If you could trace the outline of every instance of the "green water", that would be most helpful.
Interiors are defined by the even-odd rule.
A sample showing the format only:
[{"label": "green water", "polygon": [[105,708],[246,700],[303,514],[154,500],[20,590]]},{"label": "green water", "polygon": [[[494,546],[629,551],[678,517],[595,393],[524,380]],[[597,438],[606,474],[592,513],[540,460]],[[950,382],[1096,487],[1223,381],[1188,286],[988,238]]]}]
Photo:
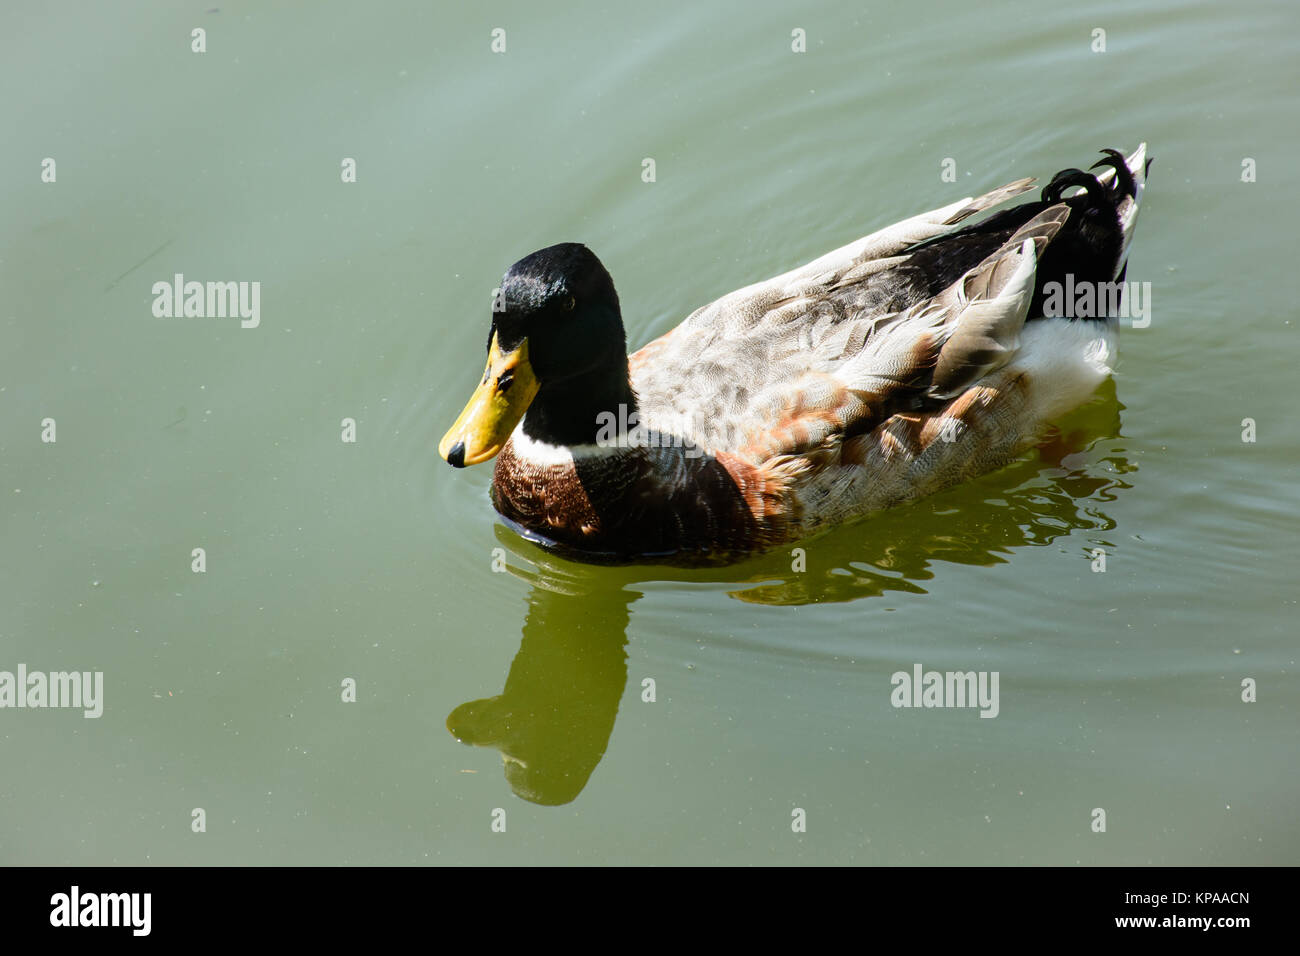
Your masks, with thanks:
[{"label": "green water", "polygon": [[[1300,18],[1293,3],[906,3],[562,5],[203,3],[7,5],[1,15],[0,284],[0,669],[103,671],[104,716],[65,710],[0,710],[0,863],[1054,863],[1298,863],[1297,419],[1291,403],[1300,315],[1293,293]],[[1152,283],[1151,327],[1123,330],[1116,378],[1040,452],[979,481],[807,543],[803,572],[786,550],[722,571],[589,568],[546,557],[497,524],[487,498],[490,468],[452,471],[434,449],[480,375],[491,292],[512,260],[554,241],[586,241],[613,273],[634,347],[718,295],[799,264],[878,227],[1016,178],[1091,163],[1097,148],[1145,141],[1155,159],[1127,278]],[[1000,713],[891,707],[891,675],[914,668],[999,672]],[[261,282],[260,319],[154,317],[152,285],[174,277]],[[357,183],[340,182],[343,159],[356,159]],[[206,29],[206,53],[191,52],[193,28]]]}]

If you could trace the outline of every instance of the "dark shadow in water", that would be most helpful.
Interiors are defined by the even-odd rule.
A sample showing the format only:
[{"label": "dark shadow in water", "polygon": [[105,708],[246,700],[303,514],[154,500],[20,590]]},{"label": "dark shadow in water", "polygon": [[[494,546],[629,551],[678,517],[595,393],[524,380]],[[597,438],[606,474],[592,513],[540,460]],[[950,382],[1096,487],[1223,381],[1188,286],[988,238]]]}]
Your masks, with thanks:
[{"label": "dark shadow in water", "polygon": [[447,719],[448,730],[462,742],[498,748],[504,758],[506,780],[517,795],[536,804],[557,805],[576,799],[605,752],[627,681],[626,643],[631,604],[641,596],[638,583],[667,581],[738,584],[729,594],[748,603],[779,605],[852,601],[899,591],[924,595],[936,562],[985,566],[1006,562],[1013,549],[1046,545],[1075,532],[1084,532],[1080,557],[1090,548],[1114,546],[1103,535],[1116,526],[1102,508],[1128,486],[1123,477],[1137,469],[1112,442],[1100,454],[1091,447],[1101,439],[1118,437],[1120,405],[1110,384],[1096,402],[1073,414],[1030,455],[995,473],[942,493],[729,568],[692,570],[667,567],[593,567],[556,558],[499,524],[495,537],[514,557],[508,570],[532,585],[522,642],[500,695],[460,705]]}]

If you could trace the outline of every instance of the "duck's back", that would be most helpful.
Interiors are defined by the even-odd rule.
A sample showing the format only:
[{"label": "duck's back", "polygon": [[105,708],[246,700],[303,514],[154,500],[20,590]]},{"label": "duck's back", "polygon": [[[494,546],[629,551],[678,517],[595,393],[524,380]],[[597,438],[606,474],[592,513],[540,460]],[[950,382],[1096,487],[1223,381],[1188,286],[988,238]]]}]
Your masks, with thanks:
[{"label": "duck's back", "polygon": [[966,422],[991,401],[986,390],[1003,382],[1005,368],[1027,376],[1032,368],[1055,369],[1052,395],[1037,387],[1027,414],[1012,416],[1003,408],[1000,438],[975,459],[1003,458],[1039,429],[1039,418],[1079,404],[1096,386],[1095,374],[1061,375],[1067,365],[1110,371],[1102,352],[1113,353],[1113,329],[1104,321],[1077,328],[1025,331],[1041,320],[1045,286],[1070,274],[1076,283],[1112,281],[1122,270],[1144,180],[1146,151],[1142,148],[1098,177],[1103,191],[1062,199],[1060,190],[1092,178],[1073,169],[1057,175],[1042,198],[996,214],[970,227],[957,224],[1031,188],[1029,179],[909,219],[836,250],[796,270],[733,292],[691,314],[680,326],[631,355],[631,371],[644,425],[711,453],[727,452],[755,464],[786,456],[813,456],[812,464],[838,457],[847,464],[862,456],[864,435],[880,448],[892,445],[891,435],[914,424],[918,440],[931,422],[964,413]]}]

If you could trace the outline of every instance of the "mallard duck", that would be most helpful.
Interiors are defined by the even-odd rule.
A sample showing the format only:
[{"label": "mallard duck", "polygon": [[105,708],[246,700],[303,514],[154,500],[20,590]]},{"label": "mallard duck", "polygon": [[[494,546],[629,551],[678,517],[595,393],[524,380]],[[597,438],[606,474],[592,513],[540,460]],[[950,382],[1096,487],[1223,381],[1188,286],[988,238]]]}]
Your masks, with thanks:
[{"label": "mallard duck", "polygon": [[597,256],[580,243],[555,244],[518,260],[506,272],[492,313],[484,378],[438,447],[442,458],[458,468],[497,458],[490,498],[498,512],[527,539],[573,558],[601,562],[727,563],[939,490],[1007,463],[1037,440],[1047,423],[1087,401],[1112,370],[1118,320],[1075,316],[1061,307],[1060,289],[1122,282],[1148,167],[1144,143],[1130,157],[1109,149],[1090,171],[1064,169],[1032,200],[968,224],[967,220],[1032,188],[1028,178],[899,222],[780,276],[742,288],[703,307],[629,357],[615,284]]}]

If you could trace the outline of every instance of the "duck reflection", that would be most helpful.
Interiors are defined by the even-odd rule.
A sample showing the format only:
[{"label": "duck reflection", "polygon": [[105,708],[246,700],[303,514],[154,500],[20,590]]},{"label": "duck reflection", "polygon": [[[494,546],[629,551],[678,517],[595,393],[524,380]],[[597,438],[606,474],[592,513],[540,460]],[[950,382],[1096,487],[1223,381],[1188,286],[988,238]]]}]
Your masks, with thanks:
[{"label": "duck reflection", "polygon": [[509,787],[521,798],[542,805],[565,805],[580,794],[605,752],[627,683],[627,629],[640,582],[736,583],[729,595],[752,604],[785,605],[849,601],[898,591],[924,595],[938,563],[988,566],[1005,562],[1015,548],[1049,545],[1066,535],[1080,535],[1080,551],[1114,544],[1104,536],[1116,526],[1103,507],[1129,486],[1124,477],[1136,469],[1115,441],[1099,441],[1118,436],[1120,406],[1109,384],[1098,401],[1069,417],[1033,454],[1000,471],[941,494],[874,516],[866,521],[729,568],[697,570],[642,566],[617,568],[583,566],[554,557],[500,525],[496,529],[497,540],[513,554],[509,570],[532,587],[521,642],[501,694],[460,705],[448,716],[447,728],[459,741],[500,750]]},{"label": "duck reflection", "polygon": [[[459,705],[448,717],[447,728],[461,742],[497,748],[503,757],[506,780],[515,794],[534,803],[553,806],[570,802],[581,792],[606,749],[627,679],[626,635],[631,604],[640,594],[627,589],[607,586],[555,563],[543,561],[537,574],[510,567],[511,572],[533,582],[520,646],[500,695]],[[505,528],[498,528],[498,536],[507,547],[514,544]]]}]

